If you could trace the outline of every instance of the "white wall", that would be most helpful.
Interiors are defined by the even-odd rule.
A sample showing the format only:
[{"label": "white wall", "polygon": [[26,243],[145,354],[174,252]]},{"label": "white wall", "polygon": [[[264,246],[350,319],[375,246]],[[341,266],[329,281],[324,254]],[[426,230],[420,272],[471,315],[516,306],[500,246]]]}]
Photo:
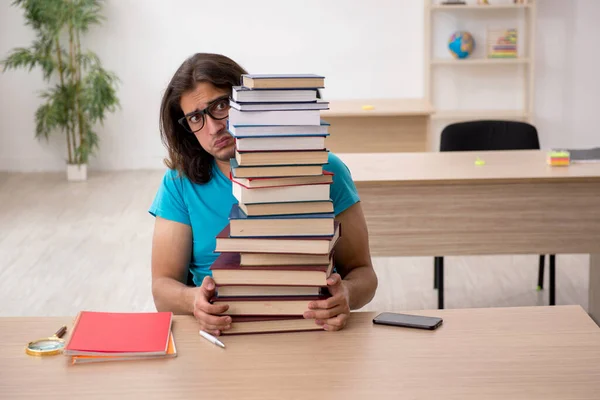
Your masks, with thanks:
[{"label": "white wall", "polygon": [[[215,2],[192,0],[113,0],[107,2],[105,9],[106,24],[90,32],[85,43],[100,56],[107,68],[116,72],[123,82],[119,94],[123,109],[108,118],[101,132],[102,148],[90,166],[105,169],[147,168],[160,167],[164,151],[158,135],[158,113],[161,95],[172,74],[186,57],[196,52],[216,52],[228,55],[253,73],[313,72],[327,76],[324,94],[329,98],[420,97],[423,91],[423,43],[420,39],[423,26],[423,7],[419,0],[376,0],[372,2],[357,0],[312,0],[293,3],[277,0]],[[44,87],[38,73],[8,72],[0,76],[0,170],[63,169],[64,143],[49,146],[37,143],[32,139],[34,111],[39,104],[34,92]],[[19,11],[4,1],[0,6],[0,55],[14,47],[27,45],[33,36],[25,26]]]},{"label": "white wall", "polygon": [[[330,99],[416,97],[423,96],[423,4],[421,0],[314,0],[290,3],[276,0],[213,2],[190,0],[108,0],[104,12],[107,20],[103,26],[93,29],[86,38],[84,45],[97,52],[107,68],[117,73],[122,82],[119,91],[122,109],[108,117],[104,126],[98,128],[101,138],[101,149],[90,165],[97,169],[163,168],[161,161],[165,153],[158,134],[158,110],[163,90],[174,71],[187,56],[198,51],[223,53],[233,58],[251,72],[315,72],[326,76],[325,97]],[[600,145],[595,129],[599,122],[600,80],[594,72],[598,70],[597,39],[599,35],[600,0],[538,0],[538,17],[536,75],[536,123],[540,131],[543,147]],[[48,143],[33,140],[33,114],[40,103],[35,93],[45,87],[39,72],[10,71],[0,75],[0,170],[63,170],[66,149],[62,138],[56,134]],[[0,57],[4,57],[11,48],[29,45],[34,35],[23,23],[21,12],[7,0],[0,2]],[[447,41],[446,34],[435,39],[441,43]]]}]

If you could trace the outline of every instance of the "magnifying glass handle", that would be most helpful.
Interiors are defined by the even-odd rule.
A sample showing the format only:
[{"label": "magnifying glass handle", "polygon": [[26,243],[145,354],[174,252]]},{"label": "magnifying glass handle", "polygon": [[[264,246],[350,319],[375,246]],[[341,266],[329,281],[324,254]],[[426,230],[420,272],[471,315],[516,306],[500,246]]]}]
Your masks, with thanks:
[{"label": "magnifying glass handle", "polygon": [[67,330],[67,325],[63,326],[53,335],[59,338],[61,338],[63,337]]}]

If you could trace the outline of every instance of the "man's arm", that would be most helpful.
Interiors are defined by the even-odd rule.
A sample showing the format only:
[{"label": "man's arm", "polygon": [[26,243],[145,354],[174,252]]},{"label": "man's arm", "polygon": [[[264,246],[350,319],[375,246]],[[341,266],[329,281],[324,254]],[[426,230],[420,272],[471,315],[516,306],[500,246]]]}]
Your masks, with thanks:
[{"label": "man's arm", "polygon": [[304,318],[314,318],[317,324],[323,326],[327,330],[339,330],[345,326],[350,309],[359,309],[370,302],[374,296],[378,283],[372,264],[369,247],[368,231],[360,201],[339,214],[336,219],[341,223],[341,237],[335,248],[335,263],[339,274],[333,274],[328,280],[328,287],[332,296],[326,300],[312,302],[309,306],[310,311],[305,312]]},{"label": "man's arm", "polygon": [[158,217],[156,216],[152,246],[152,291],[157,311],[170,311],[176,314],[192,314],[194,310],[194,289],[185,285],[192,246],[192,235],[190,226]]},{"label": "man's arm", "polygon": [[370,255],[368,231],[360,201],[339,214],[337,218],[341,225],[342,235],[335,249],[335,260],[337,269],[349,291],[349,303],[350,309],[358,309],[369,303],[373,298],[378,285],[377,277],[374,271]]},{"label": "man's arm", "polygon": [[155,223],[155,227],[152,248],[152,290],[155,304],[158,311],[170,311],[176,314],[193,314],[198,322],[200,328],[214,335],[220,335],[223,330],[230,329],[231,316],[219,316],[228,309],[229,305],[213,305],[208,301],[213,297],[215,290],[215,284],[211,277],[205,277],[200,287],[189,288],[185,283],[187,277],[192,247],[192,235],[191,228],[187,225],[157,217]]}]

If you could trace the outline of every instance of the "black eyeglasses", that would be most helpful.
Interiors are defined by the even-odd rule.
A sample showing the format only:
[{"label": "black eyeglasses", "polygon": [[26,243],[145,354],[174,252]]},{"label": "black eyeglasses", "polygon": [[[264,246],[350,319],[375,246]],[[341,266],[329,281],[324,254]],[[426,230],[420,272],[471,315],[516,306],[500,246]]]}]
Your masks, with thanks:
[{"label": "black eyeglasses", "polygon": [[178,119],[178,123],[184,127],[189,133],[194,133],[199,131],[205,126],[206,114],[215,120],[222,120],[228,117],[230,107],[229,96],[226,95],[213,100],[205,109],[193,111]]}]

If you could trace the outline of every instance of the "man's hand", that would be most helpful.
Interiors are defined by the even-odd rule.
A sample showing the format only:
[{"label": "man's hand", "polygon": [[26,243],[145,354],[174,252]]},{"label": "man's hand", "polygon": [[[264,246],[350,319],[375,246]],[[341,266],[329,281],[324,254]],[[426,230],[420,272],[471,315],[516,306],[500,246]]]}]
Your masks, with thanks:
[{"label": "man's hand", "polygon": [[217,316],[223,313],[230,307],[226,304],[220,305],[214,305],[209,303],[209,300],[214,296],[215,288],[215,284],[212,278],[207,276],[203,281],[201,287],[197,288],[196,290],[194,302],[194,311],[193,313],[200,325],[200,329],[216,336],[220,335],[221,331],[230,329],[231,325],[231,316]]},{"label": "man's hand", "polygon": [[328,289],[332,297],[325,300],[310,302],[309,307],[310,311],[304,312],[304,318],[309,319],[315,319],[316,324],[322,326],[325,330],[332,331],[336,331],[341,329],[346,325],[348,317],[350,313],[350,308],[349,291],[339,274],[332,274],[327,281]]}]

